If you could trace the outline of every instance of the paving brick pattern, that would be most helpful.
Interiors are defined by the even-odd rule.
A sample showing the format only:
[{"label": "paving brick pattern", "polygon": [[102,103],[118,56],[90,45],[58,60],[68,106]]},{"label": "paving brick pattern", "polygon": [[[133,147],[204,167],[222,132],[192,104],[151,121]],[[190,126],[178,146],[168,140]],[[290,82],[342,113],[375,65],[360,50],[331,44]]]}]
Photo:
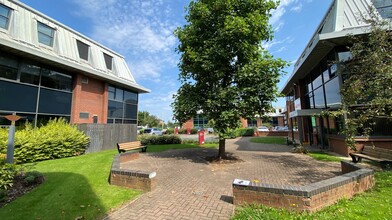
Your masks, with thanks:
[{"label": "paving brick pattern", "polygon": [[108,215],[105,219],[224,219],[229,219],[235,210],[232,201],[232,182],[235,178],[274,184],[294,185],[299,186],[333,177],[340,174],[340,163],[328,163],[317,161],[305,155],[290,153],[291,148],[283,145],[271,145],[250,143],[248,138],[241,138],[226,141],[226,151],[244,161],[242,162],[227,164],[210,164],[203,158],[217,155],[217,149],[189,149],[168,151],[160,153],[141,154],[139,159],[123,164],[122,167],[136,170],[153,171],[157,173],[157,185],[156,189],[125,205],[116,211]]}]

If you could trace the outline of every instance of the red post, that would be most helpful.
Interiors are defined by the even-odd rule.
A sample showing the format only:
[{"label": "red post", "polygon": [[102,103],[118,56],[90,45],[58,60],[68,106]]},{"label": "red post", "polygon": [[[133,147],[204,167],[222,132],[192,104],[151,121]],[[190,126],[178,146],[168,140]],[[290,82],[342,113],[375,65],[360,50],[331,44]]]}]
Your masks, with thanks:
[{"label": "red post", "polygon": [[178,127],[175,127],[174,132],[177,136],[178,134]]},{"label": "red post", "polygon": [[199,145],[205,144],[204,143],[204,130],[200,130],[202,131],[199,131],[198,135]]},{"label": "red post", "polygon": [[190,135],[191,133],[191,129],[189,128],[187,128],[187,134]]}]

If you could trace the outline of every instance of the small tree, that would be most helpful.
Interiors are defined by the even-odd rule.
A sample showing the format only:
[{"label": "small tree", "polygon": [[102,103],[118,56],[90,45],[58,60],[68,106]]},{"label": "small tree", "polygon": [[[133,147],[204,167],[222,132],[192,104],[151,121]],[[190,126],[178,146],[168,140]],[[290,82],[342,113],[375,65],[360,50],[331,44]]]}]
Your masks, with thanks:
[{"label": "small tree", "polygon": [[155,116],[150,114],[150,113],[146,111],[141,111],[143,112],[138,112],[138,125],[141,126],[145,126],[156,127],[161,123],[160,119],[159,119]]},{"label": "small tree", "polygon": [[355,136],[358,134],[367,136],[372,131],[371,127],[372,123],[375,123],[375,119],[391,120],[392,115],[392,40],[391,23],[386,20],[381,19],[376,11],[371,9],[371,17],[367,19],[364,18],[365,22],[370,24],[371,30],[369,34],[365,36],[350,36],[353,44],[349,49],[352,55],[351,59],[340,64],[344,82],[341,89],[342,101],[344,108],[342,112],[346,116],[344,133],[346,136],[346,142],[348,146],[355,150]]},{"label": "small tree", "polygon": [[280,73],[286,63],[279,59],[274,59],[261,45],[261,41],[268,41],[272,39],[272,31],[268,22],[271,10],[277,8],[277,3],[272,0],[267,1],[253,0],[244,1],[240,0],[218,0],[212,1],[201,0],[190,2],[188,9],[188,15],[185,17],[188,23],[175,31],[180,43],[177,50],[181,55],[179,66],[180,70],[179,78],[182,84],[174,98],[173,106],[175,119],[182,123],[191,118],[201,111],[209,119],[214,119],[214,130],[219,134],[219,158],[225,157],[225,142],[226,134],[231,130],[237,128],[240,118],[253,117],[258,114],[262,115],[271,108],[271,102],[275,100]]}]

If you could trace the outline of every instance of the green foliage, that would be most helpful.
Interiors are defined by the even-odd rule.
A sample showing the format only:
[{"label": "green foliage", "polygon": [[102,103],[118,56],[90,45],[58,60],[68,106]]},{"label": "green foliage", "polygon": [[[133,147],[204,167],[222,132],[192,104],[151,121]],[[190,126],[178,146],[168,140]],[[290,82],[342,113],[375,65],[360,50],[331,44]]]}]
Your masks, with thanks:
[{"label": "green foliage", "polygon": [[[46,125],[39,128],[33,129],[30,124],[26,125],[25,129],[16,131],[15,138],[15,146],[14,157],[16,163],[23,163],[32,162],[51,159],[55,159],[79,155],[83,153],[89,142],[89,138],[82,132],[78,131],[76,127],[71,125],[63,118],[50,120]],[[0,145],[0,152],[6,152],[6,145]]]},{"label": "green foliage", "polygon": [[285,137],[255,137],[250,139],[250,142],[255,143],[272,144],[279,144],[283,145],[287,144],[287,141]]},{"label": "green foliage", "polygon": [[332,113],[332,116],[345,116],[345,127],[343,133],[346,137],[346,144],[355,150],[355,138],[357,135],[368,136],[372,131],[371,126],[378,120],[392,120],[392,59],[390,51],[392,51],[392,40],[391,23],[380,18],[374,9],[370,9],[371,18],[363,18],[365,22],[371,25],[371,30],[369,34],[365,36],[351,36],[350,40],[353,44],[349,49],[352,55],[351,59],[340,63],[339,71],[342,75],[344,82],[341,89],[342,101],[344,108],[340,111]]},{"label": "green foliage", "polygon": [[143,112],[138,112],[138,126],[159,127],[157,126],[160,124],[160,120],[157,116],[153,115],[146,111],[141,111]]},{"label": "green foliage", "polygon": [[236,130],[237,134],[237,136],[253,136],[254,134],[254,129],[252,128],[240,128]]},{"label": "green foliage", "polygon": [[323,161],[334,162],[339,162],[343,160],[344,159],[338,158],[340,157],[333,156],[325,152],[324,152],[318,151],[320,152],[308,152],[308,155],[317,160]]},{"label": "green foliage", "polygon": [[0,190],[8,190],[11,186],[12,188],[14,177],[16,176],[17,172],[15,165],[11,164],[0,164]]},{"label": "green foliage", "polygon": [[[187,134],[187,131],[188,129],[183,128],[178,130],[179,134]],[[198,133],[198,129],[194,128],[192,128],[191,130],[190,128],[190,133],[193,134],[197,134]]]},{"label": "green foliage", "polygon": [[[183,139],[182,142],[182,144],[199,144],[199,141],[198,140],[190,139]],[[216,144],[219,142],[216,140],[207,140],[209,141],[205,141],[204,144]]]},{"label": "green foliage", "polygon": [[164,135],[160,136],[154,135],[142,135],[138,137],[141,142],[142,145],[151,145],[170,144],[179,144],[181,143],[181,139],[179,136],[175,135]]},{"label": "green foliage", "polygon": [[30,171],[23,174],[23,183],[27,186],[33,185],[39,183],[42,178],[43,178],[43,174],[37,171]]},{"label": "green foliage", "polygon": [[167,135],[174,134],[174,129],[172,128],[168,128],[166,131],[166,133]]},{"label": "green foliage", "polygon": [[110,185],[107,178],[113,160],[113,156],[118,154],[117,150],[110,150],[97,153],[93,153],[84,155],[56,160],[52,160],[42,161],[34,164],[33,170],[41,172],[45,177],[45,183],[0,209],[0,216],[6,216],[8,220],[27,219],[102,219],[106,213],[124,203],[137,197],[141,192],[136,190]]},{"label": "green foliage", "polygon": [[6,154],[8,138],[8,129],[6,128],[0,128],[0,154]]},{"label": "green foliage", "polygon": [[268,22],[271,11],[277,7],[277,2],[270,0],[266,1],[250,0],[246,1],[238,0],[229,1],[225,0],[217,0],[215,1],[191,1],[188,8],[188,15],[186,15],[187,24],[174,31],[180,42],[177,50],[181,55],[179,66],[180,70],[179,78],[182,84],[174,98],[172,105],[176,120],[183,123],[193,117],[200,111],[208,118],[214,120],[214,129],[222,140],[219,152],[220,156],[224,156],[224,138],[231,135],[232,129],[236,129],[239,119],[253,117],[257,114],[262,115],[271,109],[271,102],[275,100],[281,70],[286,66],[286,62],[272,57],[267,51],[262,48],[261,41],[272,41],[272,29]]},{"label": "green foliage", "polygon": [[7,195],[7,191],[4,189],[0,189],[0,202],[4,201],[6,199]]}]

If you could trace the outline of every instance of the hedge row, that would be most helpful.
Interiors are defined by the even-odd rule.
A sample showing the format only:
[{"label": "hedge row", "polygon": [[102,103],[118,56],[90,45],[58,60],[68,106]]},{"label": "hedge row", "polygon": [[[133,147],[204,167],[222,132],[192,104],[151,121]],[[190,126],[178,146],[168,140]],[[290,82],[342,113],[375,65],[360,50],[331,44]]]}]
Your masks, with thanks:
[{"label": "hedge row", "polygon": [[151,145],[168,144],[181,144],[181,139],[179,136],[173,135],[164,135],[160,136],[154,135],[140,135],[142,136],[138,136],[138,138],[141,142],[142,145]]},{"label": "hedge row", "polygon": [[[50,120],[46,125],[39,128],[33,129],[31,125],[27,125],[25,129],[16,132],[15,137],[15,145],[14,158],[16,163],[25,163],[51,159],[55,159],[74,156],[83,154],[89,142],[89,138],[82,132],[81,132],[75,127],[71,125],[65,120],[61,118],[59,119]],[[0,153],[6,154],[7,145],[8,129],[3,129],[0,133]]]}]

